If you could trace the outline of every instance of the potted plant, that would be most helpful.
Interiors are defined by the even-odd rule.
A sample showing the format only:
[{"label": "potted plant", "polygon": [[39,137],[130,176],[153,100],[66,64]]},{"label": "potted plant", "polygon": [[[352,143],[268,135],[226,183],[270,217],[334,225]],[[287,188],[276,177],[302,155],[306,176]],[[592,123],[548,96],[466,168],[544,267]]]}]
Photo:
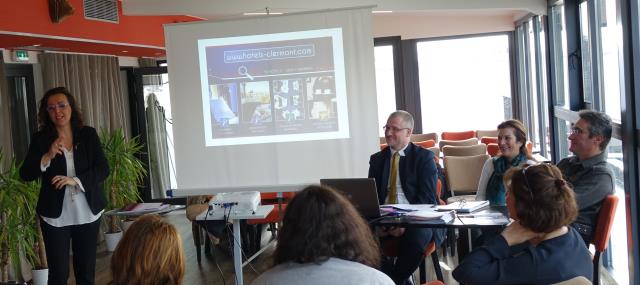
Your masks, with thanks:
[{"label": "potted plant", "polygon": [[[38,181],[28,182],[22,181],[19,176],[19,168],[13,160],[6,171],[0,169],[0,269],[2,273],[0,280],[8,283],[8,269],[9,261],[14,267],[16,272],[21,272],[21,267],[20,257],[22,252],[32,267],[34,284],[47,284],[48,273],[45,249],[36,209],[40,185]],[[0,149],[0,162],[4,159]]]},{"label": "potted plant", "polygon": [[[135,137],[131,139],[126,139],[121,128],[111,132],[102,130],[100,137],[103,149],[111,172],[104,182],[104,190],[108,201],[107,210],[119,209],[128,203],[137,202],[141,200],[138,188],[147,172],[142,162],[136,155],[140,153],[143,147],[139,141],[139,137]],[[108,221],[108,231],[105,236],[108,250],[113,251],[122,235],[120,225],[120,221],[117,216],[111,215]]]}]

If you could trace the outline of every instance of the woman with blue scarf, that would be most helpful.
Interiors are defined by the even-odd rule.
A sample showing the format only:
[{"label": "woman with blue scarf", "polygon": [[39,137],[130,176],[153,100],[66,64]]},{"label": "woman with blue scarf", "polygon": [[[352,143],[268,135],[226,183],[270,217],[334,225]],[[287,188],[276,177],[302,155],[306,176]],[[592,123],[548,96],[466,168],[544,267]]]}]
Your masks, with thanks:
[{"label": "woman with blue scarf", "polygon": [[506,205],[505,188],[503,182],[504,173],[512,167],[516,167],[527,162],[531,157],[526,148],[527,136],[527,132],[523,124],[517,120],[507,120],[498,125],[498,144],[501,154],[489,160],[484,164],[477,191],[476,200],[489,200],[491,206],[496,205],[502,206]]}]

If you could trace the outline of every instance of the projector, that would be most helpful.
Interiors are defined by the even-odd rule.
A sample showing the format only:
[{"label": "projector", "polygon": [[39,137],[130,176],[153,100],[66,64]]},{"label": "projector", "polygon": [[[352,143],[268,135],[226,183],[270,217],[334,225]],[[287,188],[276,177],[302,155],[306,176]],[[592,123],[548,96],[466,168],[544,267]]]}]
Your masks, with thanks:
[{"label": "projector", "polygon": [[226,208],[230,208],[234,213],[254,213],[260,203],[260,193],[256,191],[245,191],[247,192],[242,192],[220,193],[215,195],[213,199],[209,201],[210,209],[215,211],[218,209]]}]

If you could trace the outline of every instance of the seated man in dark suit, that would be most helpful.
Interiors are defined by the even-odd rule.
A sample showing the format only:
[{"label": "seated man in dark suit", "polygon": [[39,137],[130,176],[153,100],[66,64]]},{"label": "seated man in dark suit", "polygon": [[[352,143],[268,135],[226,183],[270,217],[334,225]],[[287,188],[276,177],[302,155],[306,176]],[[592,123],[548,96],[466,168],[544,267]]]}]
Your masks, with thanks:
[{"label": "seated man in dark suit", "polygon": [[565,178],[573,187],[579,211],[578,217],[572,225],[580,234],[587,245],[591,240],[602,201],[606,196],[614,193],[614,175],[607,162],[606,148],[612,136],[612,130],[611,119],[606,114],[588,110],[584,110],[579,113],[580,119],[574,124],[571,130],[569,151],[574,152],[574,156],[563,159],[557,165],[562,172]]},{"label": "seated man in dark suit", "polygon": [[[409,142],[413,130],[414,122],[412,115],[405,111],[396,111],[390,115],[384,128],[386,140],[388,147],[370,157],[369,177],[376,180],[379,204],[437,204],[436,190],[437,172],[433,152]],[[382,271],[391,277],[396,284],[410,284],[408,279],[418,267],[422,259],[426,245],[434,239],[439,245],[444,237],[444,231],[439,229],[419,228],[380,228],[377,233],[382,237],[394,237],[400,239],[399,244],[398,257],[394,264],[383,264]]]}]

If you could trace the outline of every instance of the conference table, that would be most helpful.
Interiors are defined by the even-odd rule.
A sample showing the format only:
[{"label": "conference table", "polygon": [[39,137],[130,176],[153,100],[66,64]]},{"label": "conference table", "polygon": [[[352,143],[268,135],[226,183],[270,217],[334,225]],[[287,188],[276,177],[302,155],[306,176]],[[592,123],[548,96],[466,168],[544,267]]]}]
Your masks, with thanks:
[{"label": "conference table", "polygon": [[[240,212],[232,211],[226,211],[223,209],[218,209],[214,211],[205,211],[196,217],[196,221],[201,224],[206,224],[207,221],[222,220],[231,220],[233,225],[233,253],[234,269],[236,277],[236,285],[243,285],[243,266],[250,261],[254,257],[248,258],[244,265],[242,262],[242,256],[243,256],[240,226],[242,220],[261,219],[266,218],[270,212],[274,209],[274,205],[259,205],[254,212],[248,212],[244,211]],[[259,251],[254,256],[260,253]]]},{"label": "conference table", "polygon": [[372,222],[373,225],[385,226],[425,228],[435,228],[458,229],[459,235],[457,244],[458,260],[461,261],[471,251],[470,229],[497,228],[505,227],[509,223],[508,212],[506,206],[488,206],[469,213],[455,213],[455,218],[447,223],[438,222],[438,221],[421,220],[409,217],[408,215],[393,217],[385,217]]}]

